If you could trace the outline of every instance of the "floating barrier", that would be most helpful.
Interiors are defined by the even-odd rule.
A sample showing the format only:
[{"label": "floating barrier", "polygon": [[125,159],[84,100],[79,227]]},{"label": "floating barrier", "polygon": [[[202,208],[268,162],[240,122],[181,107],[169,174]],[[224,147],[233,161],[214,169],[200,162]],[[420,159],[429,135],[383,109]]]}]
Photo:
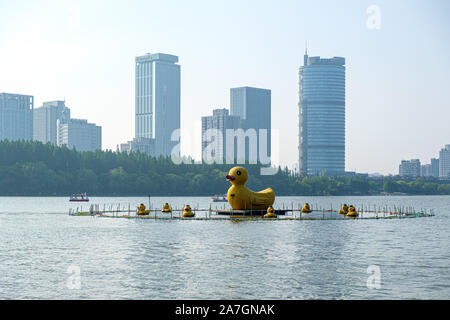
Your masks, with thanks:
[{"label": "floating barrier", "polygon": [[[298,205],[296,210],[292,204],[290,209],[284,206],[281,208],[271,208],[270,212],[265,210],[250,210],[214,209],[210,207],[207,209],[195,208],[190,208],[186,211],[186,207],[178,209],[172,207],[170,211],[163,212],[163,209],[149,209],[145,210],[145,215],[139,214],[139,210],[131,209],[130,204],[126,205],[102,205],[95,204],[90,206],[88,211],[83,211],[82,206],[69,210],[69,215],[74,216],[89,216],[109,218],[144,219],[173,220],[210,220],[214,221],[229,220],[238,220],[245,221],[254,220],[263,221],[324,220],[350,220],[373,219],[398,219],[407,218],[430,217],[435,215],[433,209],[424,209],[416,210],[412,207],[396,207],[388,208],[387,206],[381,207],[366,207],[354,208],[351,212],[356,212],[356,214],[343,214],[342,210],[326,209],[320,209],[316,206],[310,206],[308,213],[303,212],[303,207]],[[188,210],[189,214],[185,214]]]},{"label": "floating barrier", "polygon": [[[240,216],[251,216],[262,217],[268,213],[268,211],[266,210],[243,210],[223,209],[217,209],[212,211],[219,215]],[[274,208],[274,214],[279,215],[283,215],[284,217],[288,211],[289,210],[279,209],[275,210]]]}]

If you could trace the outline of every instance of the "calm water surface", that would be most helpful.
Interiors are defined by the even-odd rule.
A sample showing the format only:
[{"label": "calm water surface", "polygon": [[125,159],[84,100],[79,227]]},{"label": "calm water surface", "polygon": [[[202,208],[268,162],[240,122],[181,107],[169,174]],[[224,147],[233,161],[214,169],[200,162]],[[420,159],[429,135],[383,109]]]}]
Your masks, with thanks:
[{"label": "calm water surface", "polygon": [[[289,205],[308,202],[314,205],[335,208],[343,202],[360,206],[411,206],[435,209],[436,217],[410,219],[323,221],[249,221],[243,222],[219,221],[169,221],[114,219],[68,216],[68,209],[76,206],[68,202],[68,198],[52,197],[0,197],[0,298],[5,299],[450,299],[450,196],[429,196],[403,197],[278,197],[276,206]],[[188,202],[191,206],[209,207],[209,198],[151,198],[152,206],[159,207],[166,201],[179,208]],[[91,198],[91,203],[132,205],[149,202],[144,198]],[[367,285],[369,265],[380,269],[380,289],[370,289]]]}]

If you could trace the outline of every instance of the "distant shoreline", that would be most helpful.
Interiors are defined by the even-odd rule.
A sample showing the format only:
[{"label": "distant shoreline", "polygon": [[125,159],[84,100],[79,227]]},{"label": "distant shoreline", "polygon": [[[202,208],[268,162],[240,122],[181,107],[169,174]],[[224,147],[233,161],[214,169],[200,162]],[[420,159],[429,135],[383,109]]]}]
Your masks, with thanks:
[{"label": "distant shoreline", "polygon": [[[175,164],[169,156],[156,158],[142,153],[124,153],[100,151],[88,152],[79,152],[74,149],[35,142],[13,141],[0,141],[0,194],[6,196],[68,196],[74,193],[85,193],[89,196],[116,197],[125,197],[130,196],[145,197],[149,195],[165,197],[210,197],[216,194],[226,193],[230,185],[224,177],[235,164],[210,164],[204,163],[196,165]],[[450,182],[437,179],[411,178],[392,176],[380,178],[373,178],[360,174],[349,176],[328,176],[324,174],[315,176],[297,175],[285,168],[279,168],[274,175],[261,175],[261,164],[246,164],[245,167],[250,174],[246,186],[250,189],[256,191],[272,188],[278,196],[310,197],[315,196],[363,196],[402,195],[450,195]]]}]

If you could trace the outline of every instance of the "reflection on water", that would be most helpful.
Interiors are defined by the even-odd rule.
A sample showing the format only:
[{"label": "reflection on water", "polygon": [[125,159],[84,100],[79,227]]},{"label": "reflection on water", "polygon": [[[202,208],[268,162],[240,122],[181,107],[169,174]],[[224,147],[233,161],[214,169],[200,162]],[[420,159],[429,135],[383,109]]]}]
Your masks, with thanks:
[{"label": "reflection on water", "polygon": [[[436,217],[398,220],[293,221],[167,221],[112,219],[67,216],[68,209],[74,206],[64,198],[0,198],[0,271],[2,278],[0,285],[0,298],[99,299],[350,299],[450,299],[450,234],[450,197],[279,197],[275,206],[297,206],[306,202],[326,207],[337,207],[344,202],[356,205],[391,206],[408,205],[435,209]],[[201,198],[152,198],[152,207],[159,207],[166,201],[174,207],[181,207],[188,202],[205,208],[209,207],[209,197]],[[372,265],[379,266],[381,273],[381,288],[377,290],[367,288],[368,268]],[[90,203],[124,204],[131,203],[132,207],[145,200],[138,198],[92,198]],[[68,278],[74,275],[67,271],[70,266],[79,266],[81,288],[72,290],[67,287]]]}]

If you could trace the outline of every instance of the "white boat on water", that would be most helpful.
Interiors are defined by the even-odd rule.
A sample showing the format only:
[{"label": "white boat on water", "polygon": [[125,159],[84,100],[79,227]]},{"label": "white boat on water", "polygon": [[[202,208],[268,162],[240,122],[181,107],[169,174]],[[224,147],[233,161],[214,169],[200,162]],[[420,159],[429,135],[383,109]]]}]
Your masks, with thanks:
[{"label": "white boat on water", "polygon": [[70,202],[89,202],[89,198],[86,193],[82,194],[74,194],[70,196]]},{"label": "white boat on water", "polygon": [[212,202],[228,202],[227,196],[225,195],[214,195],[211,199]]}]

